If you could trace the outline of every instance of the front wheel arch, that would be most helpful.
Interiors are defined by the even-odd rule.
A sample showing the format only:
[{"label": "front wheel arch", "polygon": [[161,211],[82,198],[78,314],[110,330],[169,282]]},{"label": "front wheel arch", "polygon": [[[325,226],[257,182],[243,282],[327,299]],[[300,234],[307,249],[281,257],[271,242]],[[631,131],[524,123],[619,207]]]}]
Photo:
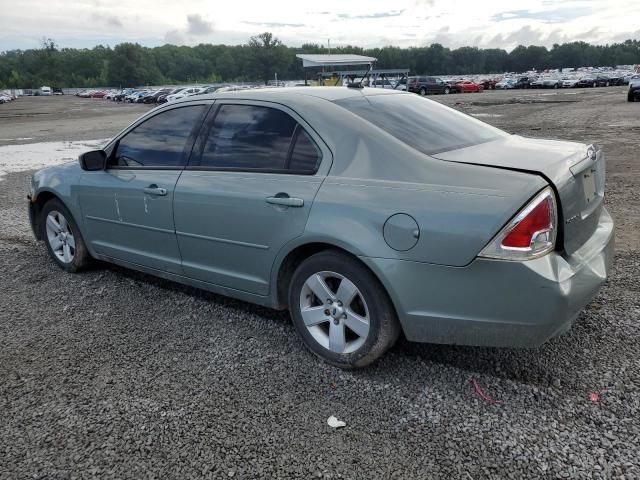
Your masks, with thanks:
[{"label": "front wheel arch", "polygon": [[40,225],[42,220],[42,211],[46,203],[53,199],[60,201],[66,208],[65,202],[58,196],[52,192],[46,190],[41,192],[35,197],[35,201],[32,201],[30,206],[33,210],[33,229],[36,239],[41,241],[45,239],[42,238]]}]

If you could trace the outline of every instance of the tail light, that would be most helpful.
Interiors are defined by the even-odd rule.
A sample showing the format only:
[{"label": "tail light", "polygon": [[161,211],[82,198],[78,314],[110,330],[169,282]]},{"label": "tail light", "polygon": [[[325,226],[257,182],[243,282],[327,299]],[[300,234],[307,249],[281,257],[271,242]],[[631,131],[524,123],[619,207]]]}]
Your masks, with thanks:
[{"label": "tail light", "polygon": [[479,256],[484,257],[508,260],[528,260],[545,255],[554,249],[557,232],[557,208],[554,194],[551,188],[547,187],[543,190],[510,221],[482,251]]}]

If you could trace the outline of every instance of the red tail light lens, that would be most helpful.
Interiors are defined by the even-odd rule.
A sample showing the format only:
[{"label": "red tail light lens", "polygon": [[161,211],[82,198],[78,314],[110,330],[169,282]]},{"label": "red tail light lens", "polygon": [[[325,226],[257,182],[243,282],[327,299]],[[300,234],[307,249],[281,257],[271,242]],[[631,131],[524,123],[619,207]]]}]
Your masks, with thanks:
[{"label": "red tail light lens", "polygon": [[483,249],[479,256],[511,260],[527,260],[539,257],[548,253],[554,249],[557,231],[557,210],[555,198],[552,189],[548,187],[543,190],[505,226],[501,232]]},{"label": "red tail light lens", "polygon": [[551,210],[552,205],[547,197],[547,201],[543,201],[538,204],[513,228],[501,242],[502,246],[506,247],[521,248],[526,248],[531,245],[536,235],[543,232],[547,232],[553,229],[553,216]]}]

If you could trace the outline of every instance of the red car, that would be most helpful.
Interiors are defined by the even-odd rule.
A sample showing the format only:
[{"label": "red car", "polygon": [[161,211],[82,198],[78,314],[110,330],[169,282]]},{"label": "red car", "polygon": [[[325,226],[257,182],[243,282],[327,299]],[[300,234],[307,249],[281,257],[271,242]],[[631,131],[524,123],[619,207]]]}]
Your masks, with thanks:
[{"label": "red car", "polygon": [[106,92],[102,91],[99,91],[91,93],[90,97],[93,98],[103,98],[106,94]]},{"label": "red car", "polygon": [[481,92],[482,90],[482,86],[477,84],[470,81],[461,81],[456,84],[460,89],[462,93],[466,93]]}]

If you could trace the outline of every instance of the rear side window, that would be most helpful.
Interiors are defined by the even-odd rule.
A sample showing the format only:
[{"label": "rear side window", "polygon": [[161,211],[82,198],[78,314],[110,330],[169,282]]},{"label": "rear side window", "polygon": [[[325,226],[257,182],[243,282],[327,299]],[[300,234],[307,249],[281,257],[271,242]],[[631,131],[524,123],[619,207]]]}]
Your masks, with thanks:
[{"label": "rear side window", "polygon": [[338,105],[370,122],[410,146],[428,155],[475,145],[496,139],[507,134],[498,129],[455,110],[419,96],[406,93],[352,97],[334,102]]},{"label": "rear side window", "polygon": [[185,165],[187,160],[187,154],[184,150],[190,135],[203,114],[204,105],[177,108],[162,112],[141,123],[119,140],[117,148],[109,162],[109,166],[124,167],[180,167]]},{"label": "rear side window", "polygon": [[321,157],[321,151],[305,130],[298,126],[289,163],[289,169],[295,172],[304,173],[315,173],[320,163]]},{"label": "rear side window", "polygon": [[280,110],[268,107],[245,105],[231,105],[225,104],[219,108],[208,136],[203,146],[200,162],[200,166],[212,168],[253,171],[272,171],[298,173],[315,173],[321,155],[315,144],[304,130],[291,116]]}]

